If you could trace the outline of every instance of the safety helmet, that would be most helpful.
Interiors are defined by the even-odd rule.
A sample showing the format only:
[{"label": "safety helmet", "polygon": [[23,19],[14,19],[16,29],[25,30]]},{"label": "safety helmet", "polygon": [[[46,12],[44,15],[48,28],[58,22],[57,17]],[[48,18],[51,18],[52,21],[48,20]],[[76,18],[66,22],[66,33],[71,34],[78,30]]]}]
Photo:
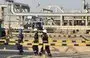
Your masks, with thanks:
[{"label": "safety helmet", "polygon": [[26,18],[31,19],[32,19],[32,16],[29,16]]},{"label": "safety helmet", "polygon": [[47,30],[45,29],[44,28],[43,33],[47,33]]},{"label": "safety helmet", "polygon": [[34,30],[35,31],[37,31],[36,27]]},{"label": "safety helmet", "polygon": [[19,27],[20,29],[24,29],[24,27],[22,26]]}]

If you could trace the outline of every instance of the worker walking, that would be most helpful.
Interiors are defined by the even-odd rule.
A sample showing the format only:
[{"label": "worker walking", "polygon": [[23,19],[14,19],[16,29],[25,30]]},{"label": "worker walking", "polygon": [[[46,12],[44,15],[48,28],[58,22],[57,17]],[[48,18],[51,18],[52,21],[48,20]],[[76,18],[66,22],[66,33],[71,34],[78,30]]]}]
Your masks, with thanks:
[{"label": "worker walking", "polygon": [[[40,52],[39,55],[43,55],[41,54],[46,52],[45,51],[47,52],[48,56],[53,56],[51,54],[49,45],[45,45],[45,49],[44,51],[44,47],[42,47]],[[47,30],[43,30],[42,38],[43,44],[46,43],[48,43],[48,39]]]},{"label": "worker walking", "polygon": [[[37,29],[34,29],[35,34],[34,37],[34,43],[38,43],[39,42],[38,33]],[[33,50],[35,55],[38,55],[38,45],[33,45]]]},{"label": "worker walking", "polygon": [[19,54],[22,55],[23,53],[23,46],[21,44],[23,41],[24,35],[23,37],[22,29],[20,29],[19,32],[18,39],[19,37],[17,45],[17,49],[19,50]]}]

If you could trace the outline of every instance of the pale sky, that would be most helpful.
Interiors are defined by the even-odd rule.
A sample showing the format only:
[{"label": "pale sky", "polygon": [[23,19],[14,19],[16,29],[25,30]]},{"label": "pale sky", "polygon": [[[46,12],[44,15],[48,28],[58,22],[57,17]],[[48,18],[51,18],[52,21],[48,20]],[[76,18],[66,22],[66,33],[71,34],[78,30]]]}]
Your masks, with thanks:
[{"label": "pale sky", "polygon": [[[63,9],[67,9],[72,10],[72,9],[77,10],[82,9],[83,3],[82,5],[82,0],[14,0],[17,2],[26,3],[24,4],[29,4],[30,8],[31,6],[31,11],[37,11],[41,8],[43,8],[49,5],[57,5],[63,7],[65,8]],[[40,6],[38,8],[37,6],[39,2],[40,4]],[[89,3],[90,3],[90,0],[85,0]],[[3,0],[0,0],[1,3]]]}]

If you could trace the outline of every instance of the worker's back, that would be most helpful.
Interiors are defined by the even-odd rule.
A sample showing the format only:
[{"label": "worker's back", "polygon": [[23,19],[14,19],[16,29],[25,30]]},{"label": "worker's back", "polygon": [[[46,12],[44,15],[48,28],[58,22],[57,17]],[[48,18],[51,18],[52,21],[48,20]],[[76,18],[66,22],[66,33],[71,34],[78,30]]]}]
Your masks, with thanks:
[{"label": "worker's back", "polygon": [[47,33],[43,33],[42,36],[43,43],[48,43],[48,37]]},{"label": "worker's back", "polygon": [[38,43],[39,39],[38,38],[38,32],[36,32],[34,36],[34,43]]}]

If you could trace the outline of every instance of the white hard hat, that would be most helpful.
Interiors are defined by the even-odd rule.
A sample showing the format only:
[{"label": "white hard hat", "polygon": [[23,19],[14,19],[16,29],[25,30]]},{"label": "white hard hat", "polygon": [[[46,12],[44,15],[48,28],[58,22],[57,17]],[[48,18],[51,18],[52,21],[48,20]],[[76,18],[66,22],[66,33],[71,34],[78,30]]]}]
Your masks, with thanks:
[{"label": "white hard hat", "polygon": [[36,27],[34,30],[35,31],[37,31]]},{"label": "white hard hat", "polygon": [[19,27],[20,29],[24,29],[24,27],[22,26]]},{"label": "white hard hat", "polygon": [[43,30],[44,33],[48,33],[47,32],[46,28],[45,30]]},{"label": "white hard hat", "polygon": [[29,16],[26,18],[30,19],[33,17],[31,16]]}]

